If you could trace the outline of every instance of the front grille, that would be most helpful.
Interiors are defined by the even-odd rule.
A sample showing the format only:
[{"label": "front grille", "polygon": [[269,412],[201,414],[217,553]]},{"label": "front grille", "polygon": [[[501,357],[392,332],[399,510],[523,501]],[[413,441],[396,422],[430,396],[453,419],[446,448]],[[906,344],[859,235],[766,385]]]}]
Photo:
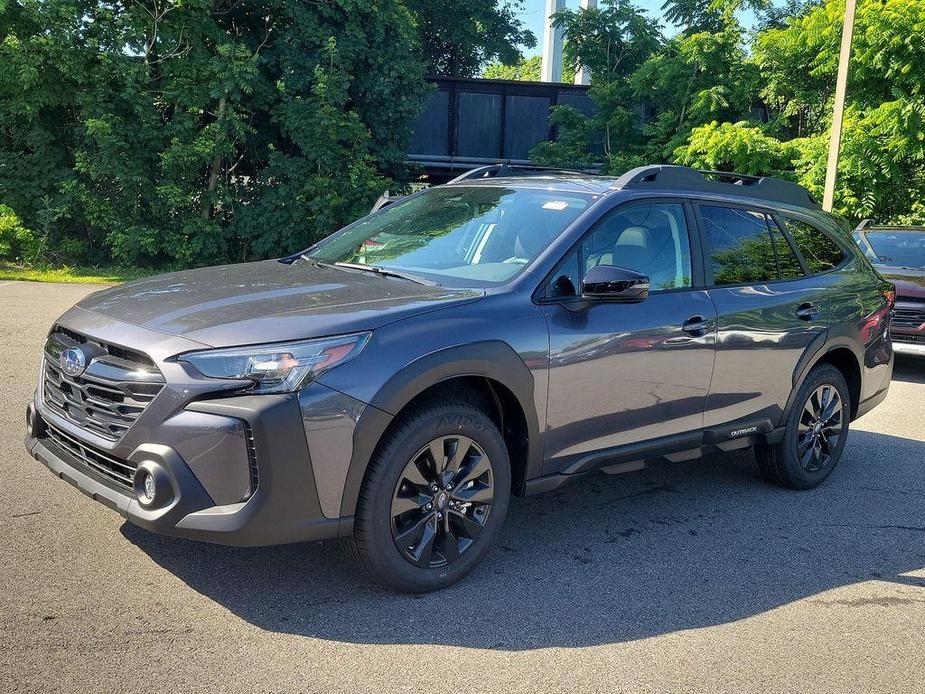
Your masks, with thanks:
[{"label": "front grille", "polygon": [[925,322],[925,304],[921,309],[917,308],[901,307],[894,308],[894,315],[892,321],[893,325],[910,328],[917,328]]},{"label": "front grille", "polygon": [[46,423],[49,439],[59,448],[68,454],[79,463],[92,471],[100,474],[128,490],[133,490],[133,477],[136,467],[133,463],[117,459],[95,448],[89,446],[50,424]]},{"label": "front grille", "polygon": [[[80,427],[109,441],[117,441],[130,427],[164,386],[165,378],[146,355],[113,345],[106,344],[57,326],[46,341],[43,383],[43,400],[50,410]],[[79,347],[86,356],[88,363],[84,372],[76,376],[66,375],[59,362],[60,354],[66,349]]]},{"label": "front grille", "polygon": [[901,295],[897,295],[895,298],[896,302],[914,303],[918,303],[925,304],[925,297],[920,297]]},{"label": "front grille", "polygon": [[898,333],[892,333],[891,335],[893,343],[920,344],[925,345],[925,335],[906,334]]}]

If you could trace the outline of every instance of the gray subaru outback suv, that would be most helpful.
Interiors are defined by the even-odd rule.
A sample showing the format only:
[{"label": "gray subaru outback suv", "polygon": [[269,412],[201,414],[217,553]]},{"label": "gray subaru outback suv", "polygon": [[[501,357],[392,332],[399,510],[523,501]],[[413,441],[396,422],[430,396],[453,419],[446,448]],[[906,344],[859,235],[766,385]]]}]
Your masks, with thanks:
[{"label": "gray subaru outback suv", "polygon": [[800,186],[775,179],[701,173],[684,167],[644,166],[617,178],[501,166],[484,168],[388,205],[298,254],[283,259],[162,275],[94,293],[61,316],[48,335],[35,401],[28,408],[26,446],[51,471],[140,526],[163,534],[233,545],[260,545],[346,537],[358,561],[374,578],[400,591],[426,591],[453,584],[480,562],[498,537],[511,496],[548,491],[595,471],[626,473],[654,460],[683,461],[711,452],[753,447],[764,478],[793,489],[815,488],[831,474],[844,450],[849,423],[885,399],[893,366],[889,327],[894,294],[843,230]]}]

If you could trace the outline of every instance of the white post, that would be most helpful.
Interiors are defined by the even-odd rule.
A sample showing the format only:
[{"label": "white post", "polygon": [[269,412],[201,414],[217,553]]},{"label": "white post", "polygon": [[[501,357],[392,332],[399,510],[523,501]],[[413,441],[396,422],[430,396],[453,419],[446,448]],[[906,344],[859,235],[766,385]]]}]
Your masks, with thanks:
[{"label": "white post", "polygon": [[[578,69],[575,75],[574,82],[577,85],[586,85],[590,84],[590,75],[585,67],[582,64]],[[592,8],[596,8],[598,4],[597,0],[580,0],[579,5],[582,10]]]},{"label": "white post", "polygon": [[846,4],[837,77],[834,106],[823,198],[823,209],[831,213],[833,207],[843,121],[843,116],[855,18],[856,0],[846,0]]},{"label": "white post", "polygon": [[546,0],[546,8],[542,62],[541,82],[560,82],[562,77],[562,60],[563,32],[561,27],[553,27],[552,16],[565,8],[565,0]]}]

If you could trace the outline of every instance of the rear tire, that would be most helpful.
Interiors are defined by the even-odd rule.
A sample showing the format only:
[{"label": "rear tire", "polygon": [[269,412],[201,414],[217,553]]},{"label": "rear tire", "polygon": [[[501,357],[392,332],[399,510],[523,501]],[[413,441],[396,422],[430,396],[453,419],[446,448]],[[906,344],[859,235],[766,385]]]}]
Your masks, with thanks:
[{"label": "rear tire", "polygon": [[452,402],[425,405],[407,414],[386,434],[370,463],[358,498],[353,537],[347,542],[350,553],[374,580],[400,592],[418,593],[441,589],[459,581],[481,561],[497,540],[509,502],[511,482],[510,462],[504,440],[496,425],[483,411],[468,402]]},{"label": "rear tire", "polygon": [[766,481],[788,488],[804,490],[816,487],[824,482],[838,464],[846,442],[851,409],[850,396],[846,382],[841,372],[831,365],[823,364],[813,368],[801,386],[786,421],[783,439],[775,445],[756,445],[755,452],[759,470]]}]

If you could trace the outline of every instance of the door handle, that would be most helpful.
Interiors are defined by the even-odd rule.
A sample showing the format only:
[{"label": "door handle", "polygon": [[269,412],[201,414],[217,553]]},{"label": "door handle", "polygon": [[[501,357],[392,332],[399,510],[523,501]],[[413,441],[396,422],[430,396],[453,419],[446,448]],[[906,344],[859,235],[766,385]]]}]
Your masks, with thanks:
[{"label": "door handle", "polygon": [[713,320],[699,315],[695,315],[688,319],[681,327],[682,331],[692,336],[699,337],[712,330],[715,324]]},{"label": "door handle", "polygon": [[821,310],[818,305],[810,302],[800,304],[795,313],[795,315],[799,318],[806,321],[811,321],[819,317]]}]

